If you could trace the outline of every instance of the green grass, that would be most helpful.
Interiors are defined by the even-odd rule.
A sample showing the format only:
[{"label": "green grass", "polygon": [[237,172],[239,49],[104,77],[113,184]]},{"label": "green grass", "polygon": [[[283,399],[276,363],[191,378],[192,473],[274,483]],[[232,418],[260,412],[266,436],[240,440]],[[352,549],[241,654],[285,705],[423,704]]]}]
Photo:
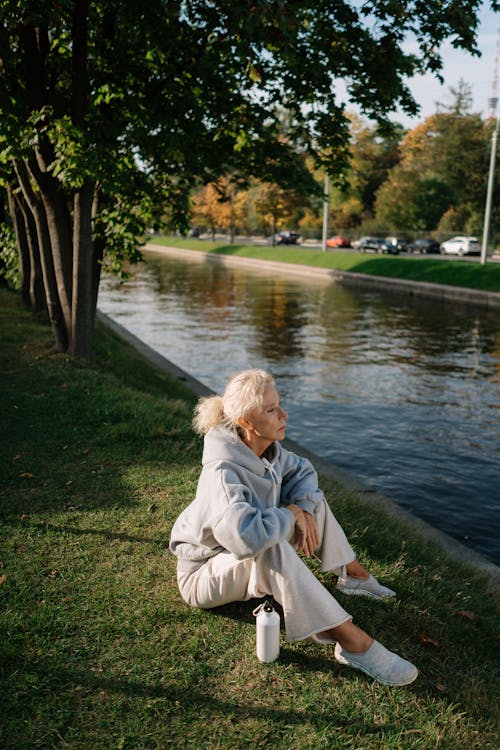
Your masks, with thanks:
[{"label": "green grass", "polygon": [[0,447],[0,674],[2,702],[0,746],[6,750],[37,748],[105,749],[136,748],[219,750],[272,747],[281,750],[457,750],[493,750],[499,747],[497,679],[499,595],[485,577],[448,559],[444,553],[399,522],[365,506],[355,497],[327,480],[322,483],[361,560],[400,594],[398,601],[382,604],[365,600],[343,601],[359,625],[419,665],[421,676],[410,688],[390,689],[376,684],[360,673],[337,666],[329,649],[306,642],[283,644],[279,661],[265,666],[256,661],[253,601],[203,612],[186,607],[177,591],[174,559],[167,551],[169,531],[178,512],[194,496],[202,445],[189,428],[194,397],[154,369],[99,325],[96,332],[96,360],[91,366],[52,352],[50,328],[21,308],[16,296],[0,289],[2,428]]},{"label": "green grass", "polygon": [[500,292],[500,263],[487,263],[483,265],[479,261],[461,260],[447,260],[424,257],[368,255],[337,250],[324,253],[320,250],[301,247],[279,247],[247,245],[231,245],[204,240],[182,239],[159,236],[148,238],[148,243],[203,251],[223,255],[231,255],[339,270],[423,282],[437,283],[496,292]]}]

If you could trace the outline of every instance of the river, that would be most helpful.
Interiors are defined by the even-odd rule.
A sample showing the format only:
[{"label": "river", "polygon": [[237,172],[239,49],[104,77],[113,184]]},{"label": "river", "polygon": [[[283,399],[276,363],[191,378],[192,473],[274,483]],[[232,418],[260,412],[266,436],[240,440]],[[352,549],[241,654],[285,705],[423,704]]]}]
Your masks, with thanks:
[{"label": "river", "polygon": [[263,367],[274,374],[288,417],[287,435],[487,558],[500,565],[500,314],[470,307],[368,291],[348,289],[334,283],[225,267],[207,262],[189,262],[146,251],[146,262],[135,268],[131,280],[122,286],[110,275],[102,279],[98,307],[181,368],[218,392],[230,374],[246,367]]}]

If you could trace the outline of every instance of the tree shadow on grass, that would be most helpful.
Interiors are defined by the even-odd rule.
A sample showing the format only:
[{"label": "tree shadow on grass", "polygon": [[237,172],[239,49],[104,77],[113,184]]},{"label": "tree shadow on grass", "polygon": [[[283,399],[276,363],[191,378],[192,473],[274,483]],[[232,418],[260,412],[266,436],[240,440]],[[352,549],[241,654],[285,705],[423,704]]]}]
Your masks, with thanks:
[{"label": "tree shadow on grass", "polygon": [[[40,682],[55,690],[59,684],[67,689],[91,691],[96,694],[104,692],[132,699],[146,698],[156,700],[163,700],[176,706],[176,715],[192,714],[193,709],[203,713],[203,719],[205,723],[207,712],[226,721],[228,716],[238,720],[263,720],[266,724],[270,721],[278,726],[303,725],[305,721],[317,729],[328,727],[336,727],[352,734],[360,733],[385,735],[393,731],[399,734],[401,727],[393,723],[379,724],[367,724],[363,718],[357,719],[351,715],[334,714],[329,710],[319,710],[309,706],[306,713],[302,710],[293,710],[287,706],[283,709],[272,706],[252,703],[218,699],[213,693],[205,692],[191,685],[184,687],[174,685],[168,686],[100,675],[84,670],[61,669],[56,667],[33,664],[24,668],[25,674],[35,675]],[[303,661],[308,663],[308,669],[325,669],[325,665],[322,661],[309,658]]]},{"label": "tree shadow on grass", "polygon": [[[78,691],[83,696],[87,693],[93,695],[102,695],[106,704],[105,695],[118,696],[134,702],[135,710],[140,712],[143,708],[136,701],[144,699],[164,702],[172,707],[178,720],[177,727],[172,728],[171,738],[175,740],[175,732],[182,731],[182,721],[188,721],[193,731],[193,716],[199,716],[199,724],[204,726],[204,737],[210,741],[210,722],[230,719],[231,723],[248,721],[255,722],[261,721],[267,726],[271,722],[276,728],[309,725],[317,731],[341,731],[346,737],[378,735],[388,743],[392,734],[395,740],[401,738],[401,724],[390,719],[383,721],[371,721],[361,714],[357,717],[354,711],[324,709],[317,707],[310,701],[306,709],[295,710],[286,704],[281,709],[279,696],[272,704],[263,705],[257,694],[255,703],[247,699],[221,699],[212,691],[204,691],[199,684],[163,685],[158,683],[104,675],[85,670],[61,668],[52,664],[35,664],[23,663],[23,672],[37,683],[45,685],[52,697],[47,701],[48,695],[43,696],[45,711],[50,710],[50,704],[56,707],[60,696]],[[334,661],[321,658],[300,651],[283,648],[280,655],[281,664],[290,665],[304,672],[322,672],[332,677],[332,688],[341,691],[345,688],[345,680],[365,680],[368,691],[365,699],[373,704],[375,717],[377,704],[387,702],[387,692],[394,689],[378,685],[378,693],[371,688],[369,677],[337,665]],[[437,697],[418,682],[404,689],[436,704],[440,703],[457,713],[457,705],[441,695]],[[28,705],[16,704],[17,716],[22,717],[24,711],[32,712],[33,704]],[[6,747],[19,747],[14,742],[16,738],[5,735]],[[16,700],[15,694],[9,693],[9,704]],[[80,701],[80,713],[84,708],[84,696]],[[482,730],[479,724],[475,732],[478,736]],[[36,726],[31,722],[32,731],[36,731]],[[109,711],[113,710],[111,701]],[[9,745],[10,738],[14,743]]]},{"label": "tree shadow on grass", "polygon": [[20,519],[21,520],[6,519],[3,524],[13,527],[20,527],[24,528],[37,529],[44,532],[53,532],[66,535],[70,534],[76,536],[86,536],[91,535],[101,537],[108,540],[156,545],[163,550],[168,542],[166,540],[166,534],[161,538],[151,538],[143,537],[112,531],[108,529],[101,529],[73,526],[64,524],[60,525],[48,522],[38,522]]}]

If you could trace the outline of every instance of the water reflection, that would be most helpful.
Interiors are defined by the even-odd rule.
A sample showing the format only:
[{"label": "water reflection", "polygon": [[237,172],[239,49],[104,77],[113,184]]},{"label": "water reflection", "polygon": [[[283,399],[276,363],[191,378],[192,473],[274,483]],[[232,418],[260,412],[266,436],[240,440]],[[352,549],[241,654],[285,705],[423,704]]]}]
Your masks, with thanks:
[{"label": "water reflection", "polygon": [[498,315],[429,301],[349,290],[330,283],[306,281],[226,268],[210,263],[180,262],[152,252],[127,286],[121,287],[112,279],[104,279],[99,302],[100,307],[157,350],[215,390],[223,388],[227,375],[245,367],[263,367],[273,371],[290,417],[288,434],[366,483],[386,493],[418,515],[500,563],[500,483],[498,478],[500,386],[500,324]]}]

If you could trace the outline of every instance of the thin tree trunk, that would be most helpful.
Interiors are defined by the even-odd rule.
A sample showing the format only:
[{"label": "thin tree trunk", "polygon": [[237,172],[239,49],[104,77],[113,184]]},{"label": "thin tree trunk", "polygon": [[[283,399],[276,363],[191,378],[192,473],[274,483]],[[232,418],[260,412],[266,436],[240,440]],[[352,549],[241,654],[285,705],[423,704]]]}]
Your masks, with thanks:
[{"label": "thin tree trunk", "polygon": [[95,320],[98,298],[98,293],[100,282],[102,265],[102,261],[104,256],[105,241],[103,238],[95,236],[95,221],[97,216],[99,204],[99,186],[95,185],[92,206],[93,247],[92,262],[92,320]]},{"label": "thin tree trunk", "polygon": [[29,290],[31,305],[32,309],[36,312],[47,311],[47,302],[46,298],[38,237],[34,217],[21,191],[13,197],[22,213],[30,260],[30,277]]},{"label": "thin tree trunk", "polygon": [[[94,299],[92,282],[93,278],[93,248],[92,223],[95,183],[88,178],[74,195],[73,212],[73,255],[72,306],[72,321],[70,350],[73,355],[90,359],[92,354],[92,343]],[[86,117],[88,110],[88,99],[89,85],[87,71],[87,55],[89,0],[75,0],[73,8],[72,35],[73,40],[72,53],[72,123],[85,134],[86,128]]]},{"label": "thin tree trunk", "polygon": [[51,149],[40,146],[36,150],[36,159],[31,159],[27,167],[39,188],[46,216],[59,301],[64,318],[66,330],[70,333],[72,326],[71,318],[72,302],[72,277],[73,255],[71,225],[71,221],[65,196],[57,180],[48,174],[48,166],[52,161],[51,155],[45,155],[45,151]]},{"label": "thin tree trunk", "polygon": [[92,276],[93,244],[92,237],[92,208],[94,185],[87,180],[80,190],[76,193],[74,198],[73,279],[72,325],[70,341],[70,351],[73,355],[88,359],[92,357],[93,311]]},{"label": "thin tree trunk", "polygon": [[15,199],[12,187],[8,184],[7,192],[9,211],[14,230],[18,252],[20,284],[20,292],[22,301],[25,306],[31,308],[30,285],[31,266],[30,255],[23,216]]}]

